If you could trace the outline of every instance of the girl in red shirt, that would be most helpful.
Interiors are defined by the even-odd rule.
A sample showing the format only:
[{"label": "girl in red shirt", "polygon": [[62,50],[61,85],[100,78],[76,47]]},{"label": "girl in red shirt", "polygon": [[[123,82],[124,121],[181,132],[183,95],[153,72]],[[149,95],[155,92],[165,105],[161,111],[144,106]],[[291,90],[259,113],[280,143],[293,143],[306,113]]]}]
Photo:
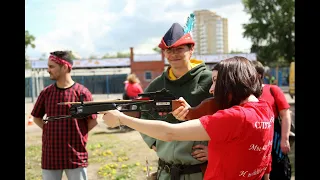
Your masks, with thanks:
[{"label": "girl in red shirt", "polygon": [[[270,171],[274,116],[271,107],[266,101],[258,99],[262,92],[262,85],[254,67],[247,58],[237,56],[222,61],[214,67],[212,78],[213,84],[210,91],[214,91],[215,98],[220,110],[213,114],[204,116],[197,119],[186,121],[182,123],[174,124],[167,123],[163,121],[151,120],[142,120],[125,115],[117,110],[113,110],[105,112],[103,119],[108,126],[119,126],[119,124],[124,124],[149,136],[165,141],[209,141],[208,150],[208,164],[204,178],[206,180],[259,180],[265,175],[266,180]],[[173,111],[172,115],[178,119],[184,121],[190,107],[184,99],[180,98],[182,106]]]},{"label": "girl in red shirt", "polygon": [[127,95],[129,99],[134,99],[138,97],[138,94],[143,93],[143,90],[140,84],[140,80],[138,78],[135,74],[129,74],[127,78],[127,84],[126,82],[125,87],[126,95]]}]

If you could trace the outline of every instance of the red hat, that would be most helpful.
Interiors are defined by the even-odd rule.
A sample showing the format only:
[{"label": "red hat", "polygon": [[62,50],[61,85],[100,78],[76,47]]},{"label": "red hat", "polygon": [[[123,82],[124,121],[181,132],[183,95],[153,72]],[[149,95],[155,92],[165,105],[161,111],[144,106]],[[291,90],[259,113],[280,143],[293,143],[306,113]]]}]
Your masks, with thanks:
[{"label": "red hat", "polygon": [[195,43],[190,33],[193,27],[194,21],[194,14],[191,14],[188,18],[186,25],[184,29],[179,23],[174,23],[166,33],[163,37],[158,47],[162,49],[174,48],[175,47],[186,44],[190,44],[195,45]]}]

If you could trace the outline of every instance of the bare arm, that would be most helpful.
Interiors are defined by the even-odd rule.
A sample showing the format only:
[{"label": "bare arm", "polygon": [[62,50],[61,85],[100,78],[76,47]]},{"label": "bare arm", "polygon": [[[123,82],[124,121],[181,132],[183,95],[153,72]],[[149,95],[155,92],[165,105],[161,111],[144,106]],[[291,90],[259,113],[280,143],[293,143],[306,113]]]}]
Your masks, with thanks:
[{"label": "bare arm", "polygon": [[263,176],[263,180],[269,180],[269,178],[270,174],[266,174]]},{"label": "bare arm", "polygon": [[281,121],[281,148],[284,153],[288,153],[290,150],[289,136],[290,132],[291,124],[291,118],[290,111],[289,109],[285,109],[278,112],[280,113]]},{"label": "bare arm", "polygon": [[98,123],[97,124],[97,119],[88,119],[88,132],[94,128]]},{"label": "bare arm", "polygon": [[42,129],[43,129],[43,122],[42,118],[33,117],[33,119],[34,123]]},{"label": "bare arm", "polygon": [[281,127],[282,132],[281,134],[281,138],[287,140],[289,139],[290,130],[291,126],[291,118],[290,111],[289,109],[285,109],[280,111],[281,122],[281,126],[282,128]]},{"label": "bare arm", "polygon": [[210,139],[206,131],[198,119],[177,124],[171,124],[163,121],[153,120],[143,120],[136,118],[131,117],[124,114],[116,110],[112,110],[106,112],[103,117],[103,119],[108,126],[114,127],[119,125],[119,120],[123,124],[128,126],[142,133],[160,140],[167,141],[173,141],[175,140],[180,141],[206,141]]}]

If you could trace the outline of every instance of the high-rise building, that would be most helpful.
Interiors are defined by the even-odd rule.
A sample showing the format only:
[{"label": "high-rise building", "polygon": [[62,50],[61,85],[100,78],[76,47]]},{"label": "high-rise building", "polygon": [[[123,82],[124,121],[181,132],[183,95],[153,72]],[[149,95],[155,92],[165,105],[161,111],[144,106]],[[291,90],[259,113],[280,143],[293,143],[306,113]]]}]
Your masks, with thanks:
[{"label": "high-rise building", "polygon": [[228,20],[218,15],[214,12],[207,10],[198,10],[194,11],[195,17],[195,22],[194,27],[192,31],[192,36],[196,43],[194,54],[198,55],[215,54],[225,54],[229,53],[228,46]]}]

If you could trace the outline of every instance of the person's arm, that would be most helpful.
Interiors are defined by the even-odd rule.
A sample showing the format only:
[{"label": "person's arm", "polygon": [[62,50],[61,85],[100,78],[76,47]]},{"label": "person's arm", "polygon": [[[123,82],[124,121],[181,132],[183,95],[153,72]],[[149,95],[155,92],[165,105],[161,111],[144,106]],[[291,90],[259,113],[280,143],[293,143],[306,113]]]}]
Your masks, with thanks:
[{"label": "person's arm", "polygon": [[[87,120],[88,128],[88,132],[94,128],[98,123],[97,122],[97,115],[95,114],[93,114],[91,115],[86,118]],[[87,89],[84,89],[83,95],[84,93],[84,99],[82,100],[87,101],[93,101],[92,93]]]},{"label": "person's arm", "polygon": [[270,156],[270,160],[264,175],[262,179],[263,180],[269,180],[270,178],[270,174],[272,167],[272,162],[271,153]]},{"label": "person's arm", "polygon": [[[154,150],[155,152],[156,150],[156,139],[147,135],[143,133],[139,132],[143,140],[149,148]],[[149,116],[150,118],[150,114],[144,113],[142,113],[140,118],[146,120],[146,119],[150,119]]]},{"label": "person's arm", "polygon": [[263,179],[264,180],[270,180],[270,174],[264,174]]},{"label": "person's arm", "polygon": [[43,129],[43,118],[45,114],[45,90],[41,91],[33,108],[31,114],[33,117],[33,119],[34,123],[42,129]]},{"label": "person's arm", "polygon": [[42,129],[43,129],[43,119],[41,118],[33,117],[33,119],[34,123]]},{"label": "person's arm", "polygon": [[92,130],[98,123],[97,124],[97,119],[90,119],[92,118],[88,119],[88,131]]},{"label": "person's arm", "polygon": [[281,118],[281,140],[280,145],[282,152],[286,154],[287,153],[290,151],[290,144],[289,139],[291,124],[290,106],[287,101],[284,94],[279,86],[271,86],[272,90],[275,101],[275,103],[278,109],[280,118]]},{"label": "person's arm", "polygon": [[[111,110],[104,113],[103,119],[108,126],[114,127],[119,126],[119,123],[130,127],[142,133],[157,139],[164,141],[175,141],[173,140],[182,141],[195,141],[210,140],[209,136],[199,120],[185,121],[187,122],[176,124],[171,124],[163,121],[153,120],[144,120],[128,116],[117,110]],[[191,132],[197,132],[195,133],[189,133]]]},{"label": "person's arm", "polygon": [[280,113],[281,121],[281,139],[280,146],[283,153],[288,153],[290,150],[290,144],[289,139],[291,124],[291,118],[290,111],[289,109],[285,109],[278,112]]},{"label": "person's arm", "polygon": [[138,92],[138,94],[143,93],[143,90],[140,84],[137,84]]}]

